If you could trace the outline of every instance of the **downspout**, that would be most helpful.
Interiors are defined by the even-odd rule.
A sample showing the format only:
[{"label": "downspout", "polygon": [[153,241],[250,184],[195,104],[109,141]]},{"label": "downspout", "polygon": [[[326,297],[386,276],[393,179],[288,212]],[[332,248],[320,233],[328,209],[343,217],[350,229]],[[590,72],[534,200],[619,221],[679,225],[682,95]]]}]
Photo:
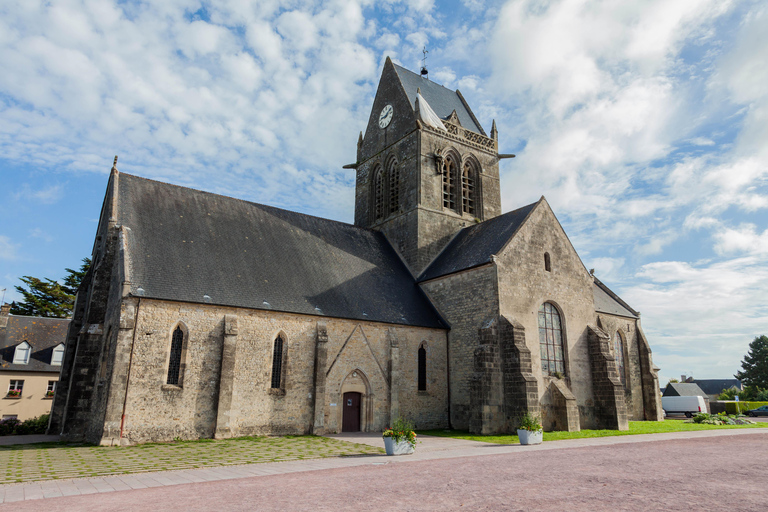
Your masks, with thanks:
[{"label": "downspout", "polygon": [[136,338],[136,334],[138,330],[138,316],[141,302],[141,298],[139,296],[134,319],[134,330],[130,355],[129,359],[128,374],[127,374],[125,391],[124,400],[121,418],[120,433],[119,439],[122,445],[122,443],[126,413],[127,399],[132,367],[132,362]]}]

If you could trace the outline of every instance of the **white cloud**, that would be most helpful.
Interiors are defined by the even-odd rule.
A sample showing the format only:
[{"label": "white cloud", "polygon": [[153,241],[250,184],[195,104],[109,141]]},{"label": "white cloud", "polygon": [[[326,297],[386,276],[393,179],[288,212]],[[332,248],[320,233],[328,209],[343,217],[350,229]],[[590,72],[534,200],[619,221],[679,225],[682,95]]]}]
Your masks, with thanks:
[{"label": "white cloud", "polygon": [[716,241],[715,250],[720,254],[726,254],[741,253],[768,256],[768,228],[761,233],[757,231],[757,227],[753,224],[744,224],[735,229],[727,228],[715,234],[714,237]]},{"label": "white cloud", "polygon": [[53,204],[61,200],[64,194],[63,186],[59,184],[47,186],[42,188],[34,189],[28,184],[24,184],[20,188],[14,195],[15,199],[21,201],[45,204]]},{"label": "white cloud", "polygon": [[17,252],[18,244],[14,244],[9,237],[0,234],[0,259],[5,260],[14,260],[17,256]]}]

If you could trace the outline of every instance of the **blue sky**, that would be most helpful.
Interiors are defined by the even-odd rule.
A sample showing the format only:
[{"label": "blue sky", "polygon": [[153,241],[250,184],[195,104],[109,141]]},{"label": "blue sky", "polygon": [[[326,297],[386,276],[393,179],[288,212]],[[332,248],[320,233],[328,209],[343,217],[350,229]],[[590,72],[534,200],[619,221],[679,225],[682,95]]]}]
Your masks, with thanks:
[{"label": "blue sky", "polygon": [[355,160],[357,133],[364,128],[385,56],[417,71],[426,44],[430,79],[463,92],[486,131],[496,118],[502,152],[515,152],[519,157],[501,162],[503,207],[507,211],[546,196],[587,266],[640,312],[663,382],[684,373],[700,378],[730,378],[754,336],[768,333],[768,30],[768,7],[765,2],[712,0],[606,1],[429,1],[194,1],[29,0],[0,3],[0,287],[8,289],[6,301],[18,298],[13,289],[22,275],[59,278],[89,255],[112,158],[117,153],[121,171],[348,222],[353,221],[353,173],[340,167]]}]

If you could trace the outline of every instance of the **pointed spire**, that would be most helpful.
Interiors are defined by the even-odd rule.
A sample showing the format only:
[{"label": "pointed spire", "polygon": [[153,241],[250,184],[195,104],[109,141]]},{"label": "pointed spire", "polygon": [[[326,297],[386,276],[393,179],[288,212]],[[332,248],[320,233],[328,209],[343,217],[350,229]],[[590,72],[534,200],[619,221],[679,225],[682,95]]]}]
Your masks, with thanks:
[{"label": "pointed spire", "polygon": [[496,140],[498,140],[498,133],[495,121],[495,118],[492,123],[491,134],[490,132],[491,139]]},{"label": "pointed spire", "polygon": [[118,157],[119,156],[115,155],[112,168],[111,169],[111,173],[118,173],[117,165]]},{"label": "pointed spire", "polygon": [[363,133],[364,132],[360,131],[357,146],[357,162],[360,162],[362,159],[363,137]]}]

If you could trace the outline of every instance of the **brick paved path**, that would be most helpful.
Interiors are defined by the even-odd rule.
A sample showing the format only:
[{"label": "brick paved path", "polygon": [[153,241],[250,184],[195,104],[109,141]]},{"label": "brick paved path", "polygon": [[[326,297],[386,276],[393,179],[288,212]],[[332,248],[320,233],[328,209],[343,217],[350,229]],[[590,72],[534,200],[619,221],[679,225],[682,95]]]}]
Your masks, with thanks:
[{"label": "brick paved path", "polygon": [[[675,507],[718,509],[729,503],[732,510],[765,510],[762,489],[768,478],[768,429],[722,430],[554,441],[535,446],[483,444],[479,447],[464,443],[440,449],[423,435],[424,443],[413,456],[389,457],[379,455],[215,468],[0,486],[0,502],[13,503],[14,510],[39,510],[43,504],[19,501],[47,498],[45,510],[153,510],[166,508],[189,510],[231,509],[236,510],[300,510],[397,509],[410,510],[464,509],[567,510],[652,510]],[[378,434],[367,440],[374,444]]]}]

